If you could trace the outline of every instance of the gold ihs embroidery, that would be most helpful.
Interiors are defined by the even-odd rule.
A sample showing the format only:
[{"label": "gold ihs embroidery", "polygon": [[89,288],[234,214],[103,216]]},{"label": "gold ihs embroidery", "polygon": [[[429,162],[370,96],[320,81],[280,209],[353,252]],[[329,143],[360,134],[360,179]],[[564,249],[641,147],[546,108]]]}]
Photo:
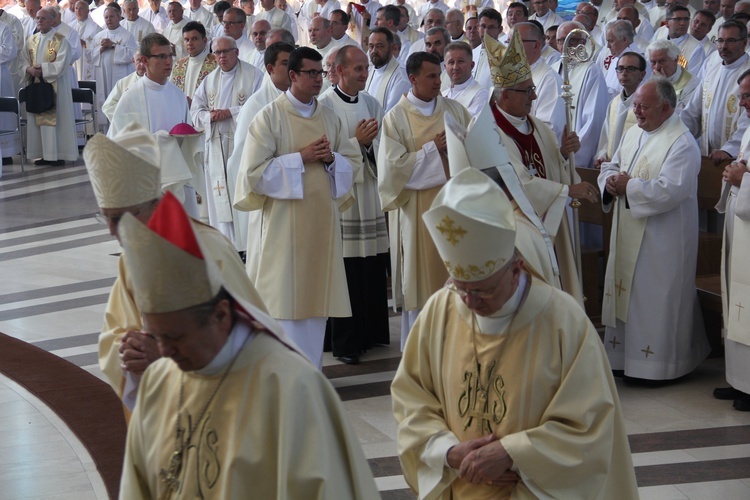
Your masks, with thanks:
[{"label": "gold ihs embroidery", "polygon": [[495,374],[496,360],[491,362],[483,380],[482,367],[478,360],[474,357],[472,368],[463,372],[463,382],[464,388],[458,400],[458,408],[459,416],[465,417],[464,429],[468,428],[475,420],[477,432],[482,435],[493,434],[493,425],[499,425],[505,416],[507,410],[504,398],[504,383],[501,376]]}]

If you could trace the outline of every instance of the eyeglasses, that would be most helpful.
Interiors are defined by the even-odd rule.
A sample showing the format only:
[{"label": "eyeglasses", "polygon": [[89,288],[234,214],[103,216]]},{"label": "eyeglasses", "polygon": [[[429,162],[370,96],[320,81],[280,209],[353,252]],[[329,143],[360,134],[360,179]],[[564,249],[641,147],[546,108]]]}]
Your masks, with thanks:
[{"label": "eyeglasses", "polygon": [[217,55],[215,56],[220,56],[222,55],[231,53],[238,50],[239,49],[234,48],[230,48],[232,49],[218,50],[213,51],[213,54]]},{"label": "eyeglasses", "polygon": [[302,74],[306,74],[309,78],[314,79],[316,79],[319,75],[323,77],[324,78],[328,75],[328,71],[322,70],[324,71],[314,70],[301,70],[297,73]]},{"label": "eyeglasses", "polygon": [[537,88],[536,86],[532,86],[526,89],[515,89],[507,88],[503,90],[505,90],[522,93],[524,93],[529,97],[533,94],[534,94]]},{"label": "eyeglasses", "polygon": [[157,54],[153,55],[146,55],[147,58],[155,58],[161,60],[171,59],[175,56],[172,54]]},{"label": "eyeglasses", "polygon": [[617,73],[623,73],[627,72],[628,73],[632,73],[637,71],[641,71],[640,68],[633,66],[618,66],[615,68]]},{"label": "eyeglasses", "polygon": [[689,22],[691,18],[687,17],[673,17],[669,19],[669,20],[677,22]]},{"label": "eyeglasses", "polygon": [[225,26],[238,25],[240,25],[244,23],[241,21],[222,21],[221,24]]},{"label": "eyeglasses", "polygon": [[742,38],[732,38],[724,39],[720,38],[716,40],[717,45],[728,44],[732,44],[740,42],[746,40],[746,36]]},{"label": "eyeglasses", "polygon": [[110,216],[99,213],[95,214],[95,220],[101,224],[106,225],[112,224],[113,226],[117,226],[125,213],[129,213],[135,217],[142,212],[143,212],[144,208],[139,209],[130,211],[126,211],[118,215],[114,215]]}]

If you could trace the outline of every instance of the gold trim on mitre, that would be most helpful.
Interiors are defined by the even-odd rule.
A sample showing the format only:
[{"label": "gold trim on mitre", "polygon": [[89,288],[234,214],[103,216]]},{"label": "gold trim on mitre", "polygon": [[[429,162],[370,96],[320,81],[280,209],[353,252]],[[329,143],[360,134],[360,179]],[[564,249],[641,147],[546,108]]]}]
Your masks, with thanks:
[{"label": "gold trim on mitre", "polygon": [[486,35],[484,41],[490,67],[491,77],[493,85],[498,88],[509,88],[532,78],[531,71],[520,35],[516,30],[513,30],[507,49],[499,42]]},{"label": "gold trim on mitre", "polygon": [[428,211],[423,214],[423,219],[451,277],[456,280],[472,282],[486,279],[508,263],[513,255],[515,244],[515,218],[512,205],[500,187],[486,175],[475,169],[469,168],[462,171],[448,181],[440,190]]},{"label": "gold trim on mitre", "polygon": [[136,304],[140,312],[154,314],[178,311],[210,301],[219,291],[222,285],[220,274],[210,258],[205,258],[205,253],[180,202],[170,193],[166,193],[154,212],[147,227],[127,212],[118,223],[118,233],[123,249],[125,265],[133,287]]},{"label": "gold trim on mitre", "polygon": [[159,167],[160,153],[152,133],[136,123],[130,123],[119,134],[111,139],[100,133],[89,140],[83,152],[83,156],[99,208],[123,208],[135,206],[161,197],[161,173]]}]

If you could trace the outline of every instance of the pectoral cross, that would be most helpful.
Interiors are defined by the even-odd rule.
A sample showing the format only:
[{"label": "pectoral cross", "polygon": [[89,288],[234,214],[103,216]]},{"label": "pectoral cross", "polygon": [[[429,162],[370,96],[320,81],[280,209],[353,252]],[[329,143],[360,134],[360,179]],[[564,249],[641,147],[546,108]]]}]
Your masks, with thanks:
[{"label": "pectoral cross", "polygon": [[654,352],[650,350],[650,345],[648,345],[646,349],[643,349],[640,351],[645,353],[645,356],[647,359],[650,354],[654,354]]},{"label": "pectoral cross", "polygon": [[738,309],[738,320],[736,321],[740,321],[741,310],[744,309],[744,305],[743,307],[740,301],[737,305],[736,303],[735,305]]},{"label": "pectoral cross", "polygon": [[619,282],[615,287],[618,291],[618,297],[621,295],[622,291],[626,291],[626,290],[622,285],[622,280],[621,278]]},{"label": "pectoral cross", "polygon": [[616,339],[616,335],[612,340],[607,343],[610,343],[612,345],[613,351],[616,347],[616,346],[621,344],[621,342],[618,342]]},{"label": "pectoral cross", "polygon": [[538,172],[536,168],[530,165],[529,164],[528,171],[529,175],[533,177],[534,176],[536,176]]},{"label": "pectoral cross", "polygon": [[220,183],[217,179],[216,183],[216,187],[214,187],[214,190],[216,190],[218,194],[219,197],[221,197],[221,191],[226,189],[222,186],[220,186]]}]

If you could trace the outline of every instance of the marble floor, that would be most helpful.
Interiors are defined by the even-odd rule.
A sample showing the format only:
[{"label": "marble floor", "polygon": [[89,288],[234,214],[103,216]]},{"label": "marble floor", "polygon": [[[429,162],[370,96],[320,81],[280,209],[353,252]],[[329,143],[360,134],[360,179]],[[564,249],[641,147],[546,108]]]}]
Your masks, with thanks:
[{"label": "marble floor", "polygon": [[[0,187],[0,332],[34,344],[101,378],[97,363],[96,344],[104,307],[115,276],[118,245],[93,218],[97,209],[85,169],[80,162],[60,168],[26,166],[24,174],[18,165],[4,166]],[[750,414],[733,411],[730,402],[717,401],[710,395],[714,387],[723,385],[723,359],[709,359],[693,374],[677,384],[659,388],[639,388],[618,384],[642,499],[750,499]],[[102,481],[84,447],[53,412],[12,380],[0,376],[0,499],[51,498],[82,499],[107,497]],[[397,334],[400,318],[391,318],[392,346],[372,349],[354,370],[326,355],[325,372],[340,394],[371,465],[384,499],[413,498],[400,472],[395,452],[395,426],[390,409],[389,385],[400,359]]]}]

